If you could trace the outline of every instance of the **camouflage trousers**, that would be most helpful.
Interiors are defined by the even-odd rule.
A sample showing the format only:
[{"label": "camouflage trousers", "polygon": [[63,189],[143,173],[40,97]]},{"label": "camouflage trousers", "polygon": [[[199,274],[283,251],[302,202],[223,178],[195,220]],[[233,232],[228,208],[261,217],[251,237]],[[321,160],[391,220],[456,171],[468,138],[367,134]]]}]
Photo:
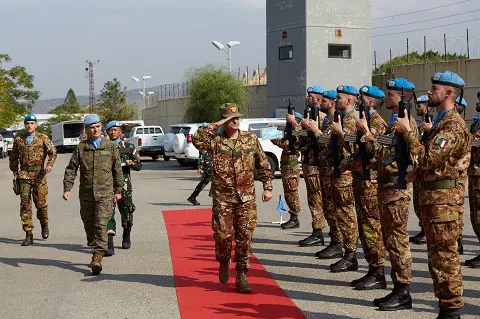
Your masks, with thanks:
[{"label": "camouflage trousers", "polygon": [[419,221],[419,225],[422,229],[423,228],[421,215],[420,198],[419,200],[422,185],[423,181],[417,180],[416,179],[413,183],[413,203],[415,215],[416,215]]},{"label": "camouflage trousers", "polygon": [[440,306],[444,308],[459,308],[463,306],[462,296],[463,292],[463,285],[457,241],[463,230],[463,205],[449,206],[451,205],[429,205],[427,206],[421,206],[422,212],[422,219],[427,238],[428,260],[428,265],[430,274],[433,280],[435,296],[440,300]]},{"label": "camouflage trousers", "polygon": [[286,203],[289,209],[290,214],[298,216],[301,210],[300,205],[298,190],[300,175],[299,177],[300,169],[298,165],[294,166],[290,165],[281,165],[281,171],[282,179],[284,194]]},{"label": "camouflage trousers", "polygon": [[255,227],[257,223],[257,208],[255,199],[244,203],[234,203],[218,200],[214,198],[212,212],[212,227],[214,234],[216,260],[221,263],[227,263],[231,260],[232,246],[232,242],[235,238],[235,255],[234,259],[237,271],[248,271],[250,267],[249,262],[251,255],[252,238]]},{"label": "camouflage trousers", "polygon": [[339,243],[343,242],[343,236],[339,228],[336,216],[335,205],[333,193],[333,188],[332,181],[328,176],[327,178],[328,168],[326,167],[319,167],[322,200],[324,215],[330,229],[329,234],[331,238],[331,243]]},{"label": "camouflage trousers", "polygon": [[380,219],[380,213],[378,203],[377,184],[370,181],[353,181],[353,191],[355,199],[355,205],[358,222],[358,230],[360,239],[365,256],[365,258],[369,265],[373,267],[380,267],[385,265],[386,257],[386,251],[383,240],[382,229]]},{"label": "camouflage trousers", "polygon": [[312,229],[323,229],[325,226],[325,220],[323,210],[322,197],[320,179],[319,171],[317,166],[303,165],[302,164],[303,176],[306,184],[308,205],[311,213],[312,219]]},{"label": "camouflage trousers", "polygon": [[386,249],[389,253],[392,270],[392,279],[394,283],[411,284],[412,277],[411,270],[412,260],[409,241],[409,237],[407,231],[407,227],[410,199],[410,190],[401,190],[385,188],[378,191],[378,197],[383,238]]},{"label": "camouflage trousers", "polygon": [[43,177],[40,181],[23,179],[20,180],[20,197],[21,201],[20,208],[20,215],[22,223],[22,227],[25,232],[34,230],[34,226],[32,218],[32,197],[37,211],[37,218],[43,226],[44,225],[48,224],[48,207],[47,203],[48,187],[46,177]]},{"label": "camouflage trousers", "polygon": [[339,179],[332,179],[331,181],[333,188],[333,194],[335,209],[335,215],[339,230],[342,234],[344,247],[346,251],[356,251],[358,239],[358,228],[354,208],[354,201],[353,188],[351,183],[345,186],[343,181],[341,181],[342,177]]},{"label": "camouflage trousers", "polygon": [[[136,208],[133,202],[132,196],[132,192],[130,191],[122,193],[122,198],[117,203],[118,209],[120,213],[121,218],[122,228],[131,228],[133,225],[133,213]],[[115,209],[114,205],[111,219],[108,221],[107,228],[107,232],[112,235],[115,235],[116,231]]]},{"label": "camouflage trousers", "polygon": [[480,242],[480,176],[470,175],[468,177],[468,192],[469,198],[470,216],[473,229]]},{"label": "camouflage trousers", "polygon": [[113,200],[113,194],[110,196],[103,197],[96,199],[93,194],[85,195],[80,193],[80,212],[87,238],[87,245],[91,247],[92,253],[99,253],[104,254],[107,250],[107,224],[112,216]]}]

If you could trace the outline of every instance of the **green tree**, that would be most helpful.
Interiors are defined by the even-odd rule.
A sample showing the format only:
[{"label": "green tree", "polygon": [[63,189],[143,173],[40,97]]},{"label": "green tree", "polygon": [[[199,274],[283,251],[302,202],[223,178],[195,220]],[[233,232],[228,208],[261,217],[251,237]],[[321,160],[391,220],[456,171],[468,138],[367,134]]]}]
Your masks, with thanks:
[{"label": "green tree", "polygon": [[374,74],[379,74],[390,73],[394,72],[394,66],[397,65],[415,64],[430,63],[450,61],[459,60],[464,60],[468,59],[467,54],[448,53],[446,56],[442,53],[430,50],[425,53],[419,53],[415,51],[408,54],[408,57],[406,54],[399,56],[393,58],[391,62],[389,61],[382,64],[374,71]]},{"label": "green tree", "polygon": [[67,94],[63,104],[59,105],[53,109],[49,111],[50,114],[54,114],[55,116],[51,118],[44,124],[43,128],[48,135],[52,134],[51,133],[51,126],[58,123],[66,121],[81,120],[81,115],[85,112],[85,108],[78,103],[73,89],[70,88]]},{"label": "green tree", "polygon": [[97,112],[101,119],[103,123],[107,123],[112,120],[133,120],[136,116],[135,111],[133,105],[127,104],[127,100],[128,94],[126,87],[122,87],[120,82],[115,78],[114,79],[105,83],[100,96],[100,101],[97,106]]},{"label": "green tree", "polygon": [[211,122],[216,121],[220,118],[219,110],[219,106],[228,102],[237,104],[239,111],[246,115],[247,104],[249,96],[246,89],[240,81],[223,69],[210,65],[208,66],[191,70],[186,74],[190,83],[190,98],[185,115],[185,120],[189,122]]},{"label": "green tree", "polygon": [[32,75],[28,74],[25,67],[21,66],[14,66],[8,70],[3,65],[12,61],[8,54],[0,54],[0,127],[8,127],[14,123],[19,117],[31,111],[33,103],[38,99],[40,94],[39,91],[33,90],[34,86],[33,82],[34,78]]}]

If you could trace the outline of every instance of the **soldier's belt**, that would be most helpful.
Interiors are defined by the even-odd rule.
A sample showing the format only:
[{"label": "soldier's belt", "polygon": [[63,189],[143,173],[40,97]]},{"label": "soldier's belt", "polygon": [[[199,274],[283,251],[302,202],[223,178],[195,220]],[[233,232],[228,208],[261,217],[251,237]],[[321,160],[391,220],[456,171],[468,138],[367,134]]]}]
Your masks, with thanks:
[{"label": "soldier's belt", "polygon": [[451,179],[453,180],[449,180],[429,181],[425,181],[424,184],[424,189],[427,190],[446,189],[451,189],[456,188],[459,184],[458,180]]},{"label": "soldier's belt", "polygon": [[292,132],[292,135],[296,137],[308,137],[308,131],[306,130],[299,130],[301,131],[296,131]]},{"label": "soldier's belt", "polygon": [[378,141],[381,145],[388,146],[392,146],[396,145],[396,142],[395,135],[379,135],[378,137]]},{"label": "soldier's belt", "polygon": [[397,180],[398,176],[393,175],[385,178],[378,178],[378,184],[381,186],[391,183],[395,183]]},{"label": "soldier's belt", "polygon": [[43,168],[43,166],[27,166],[25,167],[21,167],[21,171],[30,172],[41,171]]},{"label": "soldier's belt", "polygon": [[472,147],[480,147],[480,140],[476,139],[473,139],[472,142]]},{"label": "soldier's belt", "polygon": [[344,134],[344,138],[346,142],[352,143],[356,143],[357,141],[357,136],[355,135],[348,134]]},{"label": "soldier's belt", "polygon": [[288,166],[295,166],[299,164],[298,160],[294,160],[290,161],[280,161],[281,166],[287,165]]},{"label": "soldier's belt", "polygon": [[[359,181],[363,181],[364,179],[364,177],[363,172],[360,172],[356,171],[352,173],[352,175],[353,179]],[[377,172],[373,170],[370,170],[370,174],[371,176],[375,174]]]},{"label": "soldier's belt", "polygon": [[330,141],[330,136],[319,136],[317,139],[318,143],[322,144],[323,145],[328,145]]}]

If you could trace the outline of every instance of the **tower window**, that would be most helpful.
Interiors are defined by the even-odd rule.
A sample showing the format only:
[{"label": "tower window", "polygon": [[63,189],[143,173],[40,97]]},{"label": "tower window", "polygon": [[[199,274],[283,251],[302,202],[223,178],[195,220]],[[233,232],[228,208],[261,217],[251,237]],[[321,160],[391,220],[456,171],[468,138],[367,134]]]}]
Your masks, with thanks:
[{"label": "tower window", "polygon": [[293,46],[291,45],[289,46],[285,46],[279,47],[279,60],[289,60],[293,59]]},{"label": "tower window", "polygon": [[328,44],[328,58],[338,58],[351,59],[351,45],[349,44]]}]

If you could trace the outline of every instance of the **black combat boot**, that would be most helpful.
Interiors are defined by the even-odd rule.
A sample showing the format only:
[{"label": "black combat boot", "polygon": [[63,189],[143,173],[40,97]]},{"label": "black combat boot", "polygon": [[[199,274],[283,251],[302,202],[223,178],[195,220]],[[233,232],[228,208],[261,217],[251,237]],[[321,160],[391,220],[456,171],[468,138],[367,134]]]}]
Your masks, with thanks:
[{"label": "black combat boot", "polygon": [[315,256],[320,259],[331,259],[336,258],[343,257],[342,243],[337,243],[331,242],[327,247],[320,251],[316,252]]},{"label": "black combat boot", "polygon": [[193,194],[186,200],[189,202],[193,205],[197,206],[201,204],[196,200],[196,195],[195,197],[191,197],[193,196]]},{"label": "black combat boot", "polygon": [[224,284],[228,282],[230,276],[229,269],[230,263],[230,259],[228,262],[224,263],[220,263],[219,270],[219,279],[220,283]]},{"label": "black combat boot", "polygon": [[461,318],[460,313],[460,309],[453,309],[440,307],[439,314],[437,318],[438,319],[459,319]]},{"label": "black combat boot", "polygon": [[286,229],[294,229],[299,228],[300,224],[297,215],[290,213],[290,219],[286,222],[282,224],[281,223],[281,228],[285,230]]},{"label": "black combat boot", "polygon": [[350,271],[354,271],[358,270],[358,262],[356,258],[356,252],[354,251],[345,251],[345,253],[344,257],[337,262],[329,266],[332,273],[345,272]]},{"label": "black combat boot", "polygon": [[112,235],[108,235],[108,247],[107,251],[104,256],[107,257],[115,255],[114,246],[114,239],[113,241],[114,236]]},{"label": "black combat boot", "polygon": [[33,244],[33,235],[32,231],[27,231],[26,233],[26,237],[24,241],[22,242],[21,246],[28,246]]},{"label": "black combat boot", "polygon": [[246,278],[246,273],[243,271],[238,271],[237,274],[236,280],[236,284],[235,286],[237,291],[241,292],[242,293],[249,293],[252,291],[252,287],[249,284]]},{"label": "black combat boot", "polygon": [[130,237],[131,229],[131,225],[127,226],[129,227],[124,228],[123,233],[122,244],[122,248],[125,249],[129,249],[131,246],[131,241]]},{"label": "black combat boot", "polygon": [[41,234],[43,239],[48,239],[49,235],[49,229],[48,224],[42,224],[41,227]]},{"label": "black combat boot", "polygon": [[417,234],[415,236],[409,237],[409,242],[416,244],[425,244],[426,242],[426,237],[424,232],[424,228],[422,227],[421,226],[421,231]]},{"label": "black combat boot", "polygon": [[465,261],[465,265],[474,268],[480,268],[480,255],[472,259],[468,260]]},{"label": "black combat boot", "polygon": [[356,283],[355,288],[357,290],[365,290],[382,289],[386,289],[386,285],[387,287],[384,271],[384,267],[382,266],[378,267],[374,267],[370,266],[369,271],[364,279]]},{"label": "black combat boot", "polygon": [[463,241],[463,237],[461,234],[457,241],[458,245],[458,253],[461,255],[465,254],[464,253]]},{"label": "black combat boot", "polygon": [[324,238],[321,229],[313,229],[312,234],[308,237],[298,242],[301,247],[313,246],[324,245]]},{"label": "black combat boot", "polygon": [[405,284],[395,283],[393,291],[390,297],[386,300],[382,302],[378,305],[380,311],[393,311],[405,309],[412,309],[412,299],[410,293],[410,284]]}]

